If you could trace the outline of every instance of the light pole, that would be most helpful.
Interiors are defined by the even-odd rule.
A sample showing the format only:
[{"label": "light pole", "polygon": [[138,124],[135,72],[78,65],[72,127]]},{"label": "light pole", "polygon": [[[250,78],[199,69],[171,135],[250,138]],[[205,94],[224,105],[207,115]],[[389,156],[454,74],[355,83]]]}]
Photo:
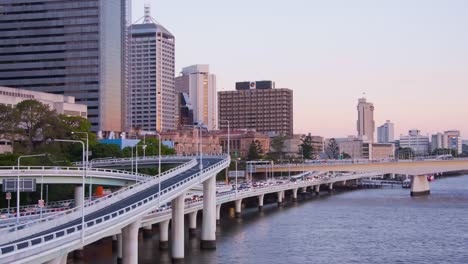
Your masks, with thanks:
[{"label": "light pole", "polygon": [[[89,166],[89,136],[88,132],[71,132],[72,136],[74,134],[85,134],[86,136],[86,167],[88,170]],[[92,176],[90,176],[89,183],[89,201],[92,201]]]},{"label": "light pole", "polygon": [[17,162],[17,182],[16,186],[17,192],[17,206],[16,219],[16,223],[19,224],[20,218],[20,171],[19,173],[20,167],[20,160],[23,158],[36,157],[45,156],[48,154],[36,154],[32,155],[27,155],[19,156]]},{"label": "light pole", "polygon": [[158,207],[162,206],[160,205],[161,187],[161,181],[160,177],[161,173],[161,136],[158,132],[157,136],[158,136],[158,156],[158,193]]},{"label": "light pole", "polygon": [[148,145],[136,145],[135,149],[136,153],[135,168],[136,173],[135,175],[135,179],[137,183],[138,181],[137,175],[138,173],[138,147],[142,147],[143,150],[145,150],[147,146]]},{"label": "light pole", "polygon": [[[202,124],[200,124],[196,126],[199,128],[199,150],[200,158],[200,162],[199,166],[200,172],[200,174],[203,169],[203,166],[202,161],[203,163],[202,150]],[[201,177],[200,178],[201,180]]]},{"label": "light pole", "polygon": [[220,122],[226,122],[227,124],[227,129],[228,135],[227,142],[228,140],[227,145],[227,154],[230,155],[230,125],[229,120],[220,120]]},{"label": "light pole", "polygon": [[[85,179],[87,176],[87,168],[85,165],[85,145],[83,141],[79,140],[75,140],[57,139],[49,139],[48,138],[47,143],[55,142],[74,143],[80,143],[82,146],[82,157],[83,171],[82,178],[83,202],[81,206],[81,211],[82,217],[81,215],[82,220],[81,235],[81,241],[83,245],[84,243],[84,233],[85,225],[84,210],[85,204],[84,206],[85,196]],[[75,201],[75,204],[77,204],[77,201]]]},{"label": "light pole", "polygon": [[237,199],[238,187],[238,160],[236,157],[235,162],[235,172],[236,170],[235,177],[235,195]]}]

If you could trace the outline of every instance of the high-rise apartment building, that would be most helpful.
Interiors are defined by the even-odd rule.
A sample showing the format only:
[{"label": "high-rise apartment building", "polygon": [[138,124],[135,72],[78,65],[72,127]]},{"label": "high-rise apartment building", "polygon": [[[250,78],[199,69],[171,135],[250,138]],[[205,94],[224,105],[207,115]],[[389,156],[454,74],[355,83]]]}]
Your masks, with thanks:
[{"label": "high-rise apartment building", "polygon": [[176,127],[176,96],[174,90],[175,62],[175,38],[168,30],[151,18],[148,5],[145,9],[145,16],[141,24],[133,24],[130,29],[131,34],[130,57],[130,84],[127,114],[128,123],[131,129],[136,129],[146,131],[161,131],[174,130]]},{"label": "high-rise apartment building", "polygon": [[77,103],[88,105],[88,118],[91,122],[93,131],[102,131],[104,136],[110,132],[121,132],[125,121],[124,117],[125,66],[126,34],[128,11],[128,0],[43,0],[39,1],[23,0],[0,0],[0,85],[11,87],[75,97]]},{"label": "high-rise apartment building", "polygon": [[216,77],[215,75],[209,73],[209,65],[191,65],[193,66],[186,67],[182,69],[181,76],[175,78],[175,89],[177,93],[184,93],[188,94],[193,112],[193,123],[202,124],[209,130],[213,130],[217,128],[218,120],[217,110]]},{"label": "high-rise apartment building", "polygon": [[[243,89],[243,86],[238,83],[235,91],[224,91],[218,92],[218,96],[219,120],[228,120],[230,123],[230,128],[237,129],[254,129],[258,132],[264,133],[272,136],[282,134],[291,137],[293,134],[293,90],[284,88],[274,88],[273,81],[271,86],[260,89],[256,88],[255,82],[249,82],[251,89]],[[227,122],[220,122],[220,129],[227,129]]]},{"label": "high-rise apartment building", "polygon": [[386,123],[381,126],[377,128],[377,135],[378,143],[389,143],[394,142],[394,124],[388,120],[387,119]]},{"label": "high-rise apartment building", "polygon": [[359,139],[370,143],[374,142],[375,123],[374,120],[374,108],[373,103],[367,102],[366,98],[359,98],[357,108],[358,112],[357,129]]}]

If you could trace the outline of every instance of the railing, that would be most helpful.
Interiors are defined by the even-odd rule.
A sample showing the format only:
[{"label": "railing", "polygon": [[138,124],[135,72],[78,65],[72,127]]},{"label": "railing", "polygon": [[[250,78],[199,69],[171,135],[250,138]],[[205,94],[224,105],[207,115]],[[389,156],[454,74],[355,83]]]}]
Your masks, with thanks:
[{"label": "railing", "polygon": [[[32,247],[36,247],[45,243],[49,243],[55,239],[69,237],[81,230],[82,224],[77,224],[77,225],[56,231],[48,234],[23,241],[10,244],[0,248],[0,256],[5,255],[15,254],[20,250],[22,251]],[[140,213],[144,210],[143,205],[144,205],[156,199],[159,193],[156,193],[144,199],[127,206],[119,210],[91,220],[86,222],[85,223],[85,228],[95,227],[99,227],[121,216],[129,214],[134,216]],[[212,176],[209,173],[220,168],[220,167],[228,165],[230,160],[229,157],[209,167],[168,187],[161,191],[161,196],[165,195],[168,196],[170,191],[177,189],[179,187],[185,187],[190,182],[199,177],[201,178],[205,174]],[[126,188],[129,192],[137,188],[133,186]],[[149,181],[148,181],[134,185],[145,186]],[[115,193],[109,196],[115,197]],[[190,163],[194,161],[193,159]],[[127,196],[134,195],[133,194]]]},{"label": "railing", "polygon": [[[144,157],[140,157],[136,158],[137,157],[129,158],[116,158],[106,159],[92,160],[88,162],[92,165],[97,164],[118,163],[129,162],[137,160],[140,161],[158,161],[159,157],[160,156],[148,156]],[[197,157],[197,155],[165,155],[160,157],[162,161],[169,160],[189,160]],[[76,162],[72,163],[78,166],[78,165],[82,166],[82,162]]]},{"label": "railing", "polygon": [[[21,176],[27,175],[32,176],[53,175],[52,174],[56,175],[61,173],[65,173],[75,175],[83,174],[83,167],[69,167],[35,166],[25,166],[19,167],[3,166],[0,169],[0,177],[11,176],[17,176],[19,172]],[[111,175],[119,175],[119,177],[124,176],[127,180],[143,179],[148,177],[148,175],[139,173],[123,171],[123,170],[108,169],[96,168],[88,168],[87,173],[89,177],[95,177]],[[78,172],[77,174],[74,172]]]},{"label": "railing", "polygon": [[[164,179],[173,174],[177,174],[181,171],[185,171],[187,167],[191,167],[197,164],[196,160],[192,160],[189,162],[181,165],[177,167],[155,176],[147,176],[145,180],[139,182],[100,198],[89,202],[85,203],[85,208],[102,202],[110,199],[115,197],[119,198],[120,194],[129,191],[129,195],[132,195],[148,185],[152,180],[158,181],[158,176],[161,176],[161,179]],[[81,212],[81,206],[67,210],[63,211],[52,216],[43,218],[14,226],[7,229],[0,230],[0,234],[4,233],[5,231],[12,232],[26,228],[36,224],[50,221],[60,216],[69,215],[73,213],[77,213]],[[106,206],[109,203],[102,203],[102,207]],[[93,212],[88,210],[87,214],[88,213]]]}]

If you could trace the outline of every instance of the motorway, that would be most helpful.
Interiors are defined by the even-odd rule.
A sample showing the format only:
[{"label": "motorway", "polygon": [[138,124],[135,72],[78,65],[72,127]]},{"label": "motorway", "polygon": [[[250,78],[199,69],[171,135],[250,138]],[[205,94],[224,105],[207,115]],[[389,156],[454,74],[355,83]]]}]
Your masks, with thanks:
[{"label": "motorway", "polygon": [[[85,222],[90,221],[120,210],[126,208],[126,207],[153,195],[157,195],[159,192],[159,186],[156,184],[144,190],[110,205],[97,211],[85,215]],[[81,224],[81,218],[77,218],[67,223],[56,227],[13,241],[3,241],[0,246],[2,255],[13,251],[15,247],[11,244],[17,244],[17,251],[32,245],[33,246],[41,241],[39,237],[72,227]],[[161,191],[199,172],[199,161],[197,161],[197,165],[175,176],[161,182]],[[222,160],[222,157],[216,158],[204,158],[202,162],[204,169]],[[53,236],[47,237],[46,235],[45,242],[53,238]],[[31,240],[31,245],[29,245],[27,240]],[[88,224],[87,227],[93,226]],[[33,239],[37,237],[37,241]],[[56,236],[60,238],[60,235]]]}]

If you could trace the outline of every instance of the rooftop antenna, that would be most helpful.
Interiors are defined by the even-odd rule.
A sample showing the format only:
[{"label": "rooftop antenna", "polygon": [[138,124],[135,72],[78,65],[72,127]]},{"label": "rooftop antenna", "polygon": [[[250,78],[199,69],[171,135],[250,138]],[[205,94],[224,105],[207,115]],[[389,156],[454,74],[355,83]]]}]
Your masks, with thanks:
[{"label": "rooftop antenna", "polygon": [[151,14],[151,9],[150,4],[145,4],[144,9],[144,19],[143,23],[152,23]]}]

